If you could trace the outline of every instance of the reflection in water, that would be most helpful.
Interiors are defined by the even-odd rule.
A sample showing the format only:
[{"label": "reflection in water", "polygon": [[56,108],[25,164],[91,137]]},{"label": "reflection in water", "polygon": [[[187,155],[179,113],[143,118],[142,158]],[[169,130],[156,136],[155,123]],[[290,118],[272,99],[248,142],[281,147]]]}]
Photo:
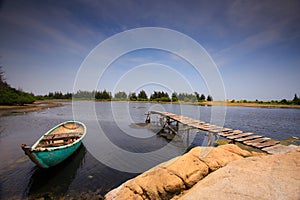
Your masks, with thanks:
[{"label": "reflection in water", "polygon": [[47,169],[42,169],[36,166],[32,169],[33,173],[30,179],[25,196],[28,196],[32,198],[37,198],[37,195],[41,195],[45,196],[50,191],[54,193],[58,196],[62,196],[66,194],[68,190],[70,185],[76,176],[77,171],[84,163],[84,158],[86,153],[86,149],[84,145],[81,145],[78,150],[67,159],[58,165]]}]

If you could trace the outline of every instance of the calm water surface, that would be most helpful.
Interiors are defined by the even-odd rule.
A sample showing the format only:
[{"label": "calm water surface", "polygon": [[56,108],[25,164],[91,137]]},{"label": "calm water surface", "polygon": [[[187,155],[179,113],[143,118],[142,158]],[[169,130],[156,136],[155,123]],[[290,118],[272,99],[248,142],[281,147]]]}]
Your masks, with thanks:
[{"label": "calm water surface", "polygon": [[[7,199],[12,198],[19,199],[47,197],[75,196],[79,193],[87,191],[99,191],[103,194],[127,180],[136,176],[139,173],[132,173],[112,168],[98,161],[88,150],[95,143],[102,143],[94,138],[97,129],[91,121],[92,115],[86,108],[95,102],[77,102],[76,113],[80,112],[82,121],[87,124],[88,135],[80,149],[63,163],[53,168],[45,170],[37,167],[26,157],[21,149],[20,144],[25,143],[31,145],[44,133],[57,124],[74,118],[71,105],[20,115],[0,116],[0,199]],[[167,153],[163,154],[153,153],[146,160],[152,164],[148,168],[183,153],[188,145],[181,142],[166,147],[168,143],[164,138],[157,137],[154,131],[144,126],[138,126],[137,123],[143,123],[145,119],[145,113],[149,110],[158,109],[180,114],[194,118],[209,122],[211,117],[211,107],[187,105],[137,103],[117,102],[96,102],[95,106],[97,121],[102,128],[111,143],[126,151],[136,153],[148,153],[164,147]],[[300,109],[260,108],[228,107],[224,126],[230,128],[252,132],[276,139],[281,140],[292,137],[300,137]],[[119,158],[115,162],[119,162],[121,166],[143,165],[124,158]],[[201,145],[205,139],[202,133],[193,138],[192,145]],[[106,157],[113,158],[117,152],[110,152]],[[104,143],[100,146],[105,148]]]}]

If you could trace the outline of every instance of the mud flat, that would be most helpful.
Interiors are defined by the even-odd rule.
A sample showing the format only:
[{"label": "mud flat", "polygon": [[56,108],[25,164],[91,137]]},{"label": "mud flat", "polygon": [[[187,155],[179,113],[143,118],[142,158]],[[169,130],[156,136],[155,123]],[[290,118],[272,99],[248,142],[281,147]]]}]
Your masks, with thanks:
[{"label": "mud flat", "polygon": [[26,104],[23,106],[6,106],[0,105],[0,116],[12,114],[17,113],[24,113],[36,111],[50,108],[64,106],[61,102],[53,100],[46,100],[42,101],[37,101],[32,104]]}]

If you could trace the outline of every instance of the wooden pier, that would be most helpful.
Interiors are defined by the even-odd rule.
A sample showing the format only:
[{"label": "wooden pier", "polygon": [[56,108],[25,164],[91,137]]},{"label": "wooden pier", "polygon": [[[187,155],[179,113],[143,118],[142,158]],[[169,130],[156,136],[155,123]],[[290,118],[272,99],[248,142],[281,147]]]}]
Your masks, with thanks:
[{"label": "wooden pier", "polygon": [[[146,123],[151,123],[151,114],[156,114],[160,115],[163,119],[163,126],[162,130],[169,130],[172,134],[168,134],[162,135],[168,139],[172,139],[176,135],[178,134],[178,124],[180,123],[188,127],[187,130],[194,129],[207,132],[224,137],[225,138],[232,141],[233,143],[238,142],[251,147],[257,148],[261,150],[270,154],[274,154],[283,153],[290,151],[296,148],[298,146],[292,145],[287,146],[279,144],[279,141],[259,135],[248,132],[244,132],[240,130],[235,130],[214,125],[198,120],[193,119],[188,117],[180,116],[169,112],[157,111],[149,111],[147,114]],[[189,138],[189,131],[187,136]]]}]

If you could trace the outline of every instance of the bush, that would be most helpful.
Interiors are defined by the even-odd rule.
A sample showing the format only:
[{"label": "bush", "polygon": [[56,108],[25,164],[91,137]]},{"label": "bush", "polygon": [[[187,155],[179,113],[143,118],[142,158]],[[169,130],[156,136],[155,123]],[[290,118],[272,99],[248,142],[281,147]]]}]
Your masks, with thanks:
[{"label": "bush", "polygon": [[34,96],[32,95],[31,94],[16,90],[16,89],[11,88],[9,89],[0,90],[0,105],[21,105],[33,103],[35,100]]}]

